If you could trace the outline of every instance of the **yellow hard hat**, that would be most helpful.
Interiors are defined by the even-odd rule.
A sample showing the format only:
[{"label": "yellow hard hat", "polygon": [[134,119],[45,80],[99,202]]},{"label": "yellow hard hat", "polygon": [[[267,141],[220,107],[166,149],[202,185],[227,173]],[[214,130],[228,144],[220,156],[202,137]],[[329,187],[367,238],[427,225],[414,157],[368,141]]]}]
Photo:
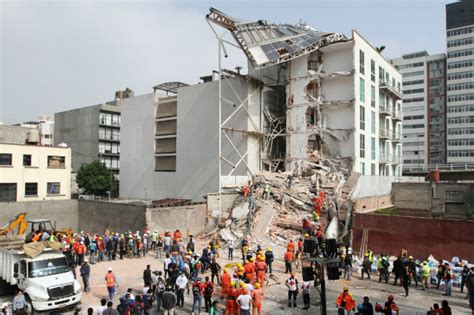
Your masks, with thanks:
[{"label": "yellow hard hat", "polygon": [[233,287],[235,287],[236,283],[235,281],[231,281],[230,285]]},{"label": "yellow hard hat", "polygon": [[268,247],[267,246],[266,251],[271,251],[271,249],[272,248]]},{"label": "yellow hard hat", "polygon": [[192,254],[192,251],[190,250],[189,249],[188,254]]},{"label": "yellow hard hat", "polygon": [[409,256],[410,261],[412,259],[414,259],[413,256]]},{"label": "yellow hard hat", "polygon": [[251,261],[247,260],[245,262],[246,264],[250,262]]},{"label": "yellow hard hat", "polygon": [[343,291],[348,291],[349,289],[349,287],[348,286],[344,286],[343,289]]},{"label": "yellow hard hat", "polygon": [[252,258],[251,256],[249,259],[250,262],[253,262],[254,260],[253,256]]},{"label": "yellow hard hat", "polygon": [[309,235],[310,234],[306,233],[305,232],[304,237],[309,237]]},{"label": "yellow hard hat", "polygon": [[238,263],[237,266],[237,267],[241,268],[242,267],[242,263]]},{"label": "yellow hard hat", "polygon": [[240,283],[240,287],[242,287],[242,289],[245,285],[245,284],[242,280]]},{"label": "yellow hard hat", "polygon": [[255,283],[255,287],[256,289],[260,288],[260,283],[256,282],[258,283]]},{"label": "yellow hard hat", "polygon": [[223,271],[225,274],[227,272],[227,268],[224,268]]}]

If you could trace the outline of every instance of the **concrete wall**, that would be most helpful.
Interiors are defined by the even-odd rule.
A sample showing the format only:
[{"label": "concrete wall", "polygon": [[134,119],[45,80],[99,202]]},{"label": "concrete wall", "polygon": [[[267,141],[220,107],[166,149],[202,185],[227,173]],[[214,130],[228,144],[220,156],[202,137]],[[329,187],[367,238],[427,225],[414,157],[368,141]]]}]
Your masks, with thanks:
[{"label": "concrete wall", "polygon": [[184,206],[174,207],[150,208],[147,209],[147,220],[150,230],[158,230],[161,234],[166,228],[172,231],[179,229],[185,235],[191,234],[196,235],[201,233],[205,230],[206,220],[206,211],[207,205],[203,203],[201,204],[196,204]]},{"label": "concrete wall", "polygon": [[369,197],[365,197],[354,201],[353,206],[355,213],[366,213],[393,206],[392,205],[391,194],[385,194],[387,195],[382,195]]},{"label": "concrete wall", "polygon": [[36,219],[50,219],[53,223],[56,222],[56,229],[71,228],[77,231],[79,226],[78,200],[62,200],[58,201],[54,201],[34,201],[26,202],[4,203],[0,203],[0,224],[2,225],[7,223],[19,213],[23,212],[27,212],[26,220]]},{"label": "concrete wall", "polygon": [[[154,122],[155,94],[150,94],[122,100],[120,104],[122,110],[121,145],[120,197],[148,199],[177,198],[191,199],[195,201],[202,201],[207,193],[218,191],[218,81],[180,88],[178,92],[177,119],[177,145],[176,172],[154,172]],[[229,79],[230,83],[238,95],[233,92],[226,79],[223,83],[223,96],[234,104],[223,102],[222,109],[222,120],[226,119],[234,109],[240,105],[240,99],[245,100],[248,92],[247,81],[239,79]],[[249,123],[245,111],[241,109],[229,122],[228,127],[247,130]],[[242,156],[248,148],[248,138],[240,132],[227,132]],[[235,164],[239,159],[238,154],[234,152],[228,141],[222,136],[223,149],[222,154],[225,158]],[[234,171],[232,176],[237,176],[236,180],[241,183],[241,176],[247,176],[247,171],[243,162]],[[233,169],[224,162],[222,174],[226,175]],[[251,151],[252,159],[258,160],[258,153],[254,146]],[[256,115],[254,109],[252,117]],[[253,167],[259,166],[254,163]],[[251,158],[247,156],[246,161]],[[254,101],[253,106],[257,106]]]},{"label": "concrete wall", "polygon": [[352,199],[354,200],[367,197],[385,195],[390,194],[392,190],[392,183],[413,183],[424,182],[424,177],[411,177],[405,176],[401,177],[389,176],[381,176],[361,175],[359,178],[352,195]]},{"label": "concrete wall", "polygon": [[445,259],[450,260],[454,256],[474,262],[474,244],[472,240],[474,236],[474,221],[446,220],[409,217],[376,215],[372,214],[356,214],[353,223],[353,247],[355,251],[359,250],[363,232],[364,229],[368,229],[368,247],[377,253],[383,253],[391,255],[399,255],[402,248],[406,249],[410,255],[420,259],[423,259],[431,255],[438,259]]},{"label": "concrete wall", "polygon": [[421,210],[430,211],[431,207],[431,185],[428,181],[424,183],[392,183],[392,201],[395,207],[401,209],[406,209]]},{"label": "concrete wall", "polygon": [[72,150],[72,167],[74,171],[78,171],[80,166],[85,163],[89,163],[94,160],[98,159],[99,117],[99,109],[100,105],[94,105],[96,106],[91,106],[58,113],[55,114],[54,139],[55,146],[56,145],[64,141]]},{"label": "concrete wall", "polygon": [[140,205],[97,201],[83,200],[79,200],[79,230],[80,230],[102,233],[108,228],[114,231],[124,232],[129,230],[134,231],[138,230],[142,231],[146,226],[146,205]]},{"label": "concrete wall", "polygon": [[29,128],[18,126],[0,125],[0,143],[19,144],[25,144],[27,137],[28,131],[32,129],[30,128]]}]

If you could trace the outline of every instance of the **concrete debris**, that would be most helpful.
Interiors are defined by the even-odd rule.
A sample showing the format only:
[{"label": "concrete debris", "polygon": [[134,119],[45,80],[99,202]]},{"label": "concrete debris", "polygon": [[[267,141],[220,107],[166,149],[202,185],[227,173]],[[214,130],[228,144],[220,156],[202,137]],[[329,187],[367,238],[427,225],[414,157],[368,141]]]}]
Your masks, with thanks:
[{"label": "concrete debris", "polygon": [[249,212],[249,204],[248,202],[244,202],[240,204],[233,208],[232,213],[232,218],[238,220],[245,219],[247,216]]}]

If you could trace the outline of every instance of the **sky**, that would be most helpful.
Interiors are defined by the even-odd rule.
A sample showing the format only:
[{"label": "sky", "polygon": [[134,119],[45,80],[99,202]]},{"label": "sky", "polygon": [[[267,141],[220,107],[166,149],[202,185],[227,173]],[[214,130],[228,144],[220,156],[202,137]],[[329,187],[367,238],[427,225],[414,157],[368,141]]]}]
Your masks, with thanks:
[{"label": "sky", "polygon": [[[406,0],[394,1],[384,0],[240,1],[201,1],[103,0],[99,1],[79,0],[58,0],[54,1],[32,0],[0,0],[0,122],[9,124],[32,120],[43,114],[53,115],[57,112],[98,104],[113,100],[115,91],[130,88],[138,95],[152,92],[152,87],[160,83],[171,81],[180,81],[190,84],[197,84],[201,76],[209,74],[217,68],[217,44],[214,34],[204,18],[210,7],[214,7],[233,17],[248,21],[265,20],[269,22],[295,24],[301,19],[318,30],[343,33],[350,38],[352,28],[356,30],[374,46],[387,46],[383,54],[390,59],[410,52],[426,50],[430,53],[441,53],[446,51],[445,18],[445,4],[455,1],[435,0]],[[224,67],[232,69],[239,65],[246,66],[246,59],[240,50],[228,48],[229,57],[224,60]]]}]

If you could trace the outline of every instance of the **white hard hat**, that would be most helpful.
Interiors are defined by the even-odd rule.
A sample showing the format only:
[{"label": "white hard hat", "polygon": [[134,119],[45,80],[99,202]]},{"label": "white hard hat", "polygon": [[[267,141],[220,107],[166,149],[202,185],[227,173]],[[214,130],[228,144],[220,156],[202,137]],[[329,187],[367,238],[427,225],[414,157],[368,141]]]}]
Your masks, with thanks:
[{"label": "white hard hat", "polygon": [[109,272],[112,271],[112,267],[108,267],[108,270]]}]

